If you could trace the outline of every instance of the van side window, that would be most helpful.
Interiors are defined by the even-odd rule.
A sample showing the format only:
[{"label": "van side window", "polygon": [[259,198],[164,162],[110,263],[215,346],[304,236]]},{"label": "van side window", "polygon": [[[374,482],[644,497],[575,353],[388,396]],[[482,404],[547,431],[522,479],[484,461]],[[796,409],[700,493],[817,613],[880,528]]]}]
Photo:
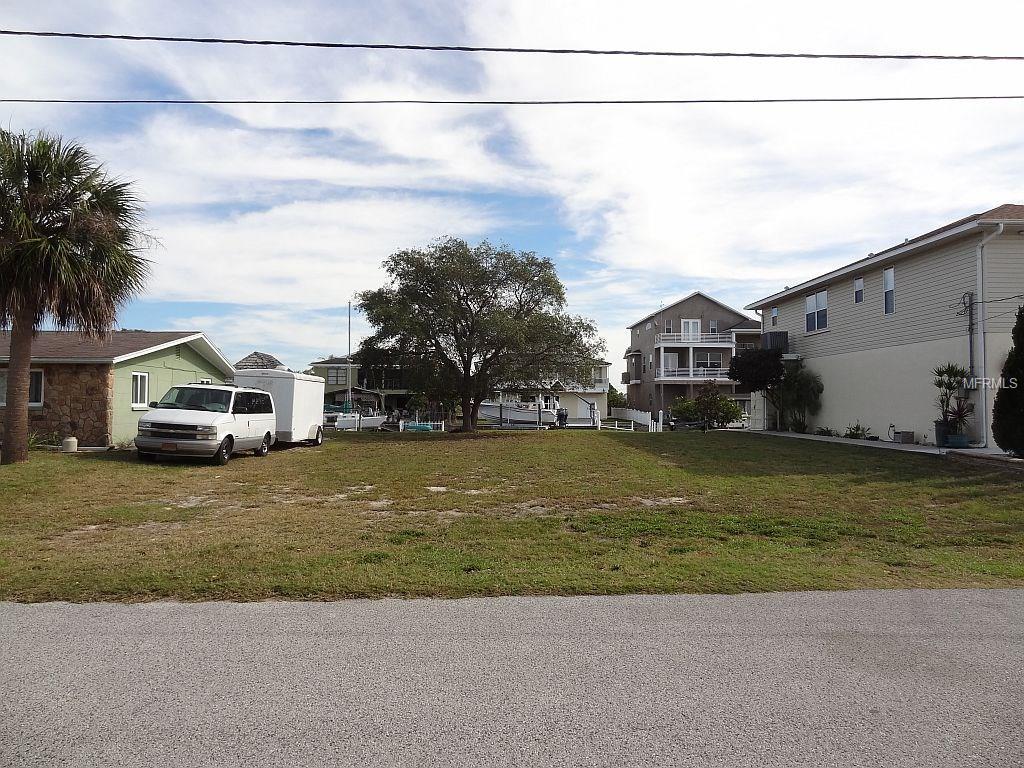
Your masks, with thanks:
[{"label": "van side window", "polygon": [[236,414],[250,414],[254,412],[253,405],[253,397],[251,393],[239,392],[235,396],[232,412]]},{"label": "van side window", "polygon": [[273,413],[272,401],[270,395],[266,394],[255,394],[254,397],[256,404],[256,413],[269,414]]}]

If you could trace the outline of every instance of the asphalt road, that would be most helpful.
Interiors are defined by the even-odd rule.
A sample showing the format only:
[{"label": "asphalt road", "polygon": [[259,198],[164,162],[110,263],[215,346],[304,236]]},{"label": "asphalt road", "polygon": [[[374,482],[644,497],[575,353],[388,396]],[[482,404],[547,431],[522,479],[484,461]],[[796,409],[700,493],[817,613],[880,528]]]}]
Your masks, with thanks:
[{"label": "asphalt road", "polygon": [[992,766],[1024,766],[1024,589],[773,594],[769,595],[549,598],[229,604],[0,604],[0,766],[28,766],[550,766]]}]

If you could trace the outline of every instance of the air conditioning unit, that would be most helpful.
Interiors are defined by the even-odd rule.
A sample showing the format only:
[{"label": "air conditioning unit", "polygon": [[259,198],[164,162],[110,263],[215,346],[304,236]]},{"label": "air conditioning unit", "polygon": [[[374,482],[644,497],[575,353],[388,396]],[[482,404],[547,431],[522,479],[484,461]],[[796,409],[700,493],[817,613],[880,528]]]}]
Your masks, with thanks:
[{"label": "air conditioning unit", "polygon": [[761,339],[762,349],[779,349],[784,353],[789,352],[788,331],[767,331],[762,334]]},{"label": "air conditioning unit", "polygon": [[915,444],[915,433],[912,431],[907,431],[894,431],[894,442],[902,444]]}]

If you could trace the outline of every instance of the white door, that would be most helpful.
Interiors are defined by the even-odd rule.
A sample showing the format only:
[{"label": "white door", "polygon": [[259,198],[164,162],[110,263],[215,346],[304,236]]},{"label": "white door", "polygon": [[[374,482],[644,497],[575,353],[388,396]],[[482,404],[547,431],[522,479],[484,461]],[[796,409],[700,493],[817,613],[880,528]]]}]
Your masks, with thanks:
[{"label": "white door", "polygon": [[686,337],[699,339],[700,333],[700,320],[681,319],[681,333]]},{"label": "white door", "polygon": [[236,392],[232,408],[232,412],[234,419],[234,432],[235,448],[239,450],[246,450],[254,447],[254,429],[252,425],[254,402],[252,394],[247,392]]}]

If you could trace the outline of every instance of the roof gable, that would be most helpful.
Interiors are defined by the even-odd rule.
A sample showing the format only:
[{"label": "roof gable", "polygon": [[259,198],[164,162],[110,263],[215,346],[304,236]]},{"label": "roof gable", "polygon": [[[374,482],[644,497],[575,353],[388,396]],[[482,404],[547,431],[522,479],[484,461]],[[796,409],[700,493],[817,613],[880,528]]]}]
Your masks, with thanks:
[{"label": "roof gable", "polygon": [[[79,364],[100,363],[115,364],[183,344],[188,344],[227,375],[233,373],[233,366],[201,331],[156,331],[125,330],[112,332],[99,338],[91,338],[78,332],[58,331],[38,331],[32,342],[32,362]],[[10,356],[10,332],[0,332],[0,361],[7,362]]]},{"label": "roof gable", "polygon": [[744,323],[752,323],[753,327],[760,328],[760,322],[751,318],[743,312],[737,310],[714,297],[700,290],[696,290],[682,298],[649,314],[627,327],[632,329],[660,315],[670,311],[682,304],[696,297],[701,297],[734,314],[737,318],[737,327],[744,327]]}]

